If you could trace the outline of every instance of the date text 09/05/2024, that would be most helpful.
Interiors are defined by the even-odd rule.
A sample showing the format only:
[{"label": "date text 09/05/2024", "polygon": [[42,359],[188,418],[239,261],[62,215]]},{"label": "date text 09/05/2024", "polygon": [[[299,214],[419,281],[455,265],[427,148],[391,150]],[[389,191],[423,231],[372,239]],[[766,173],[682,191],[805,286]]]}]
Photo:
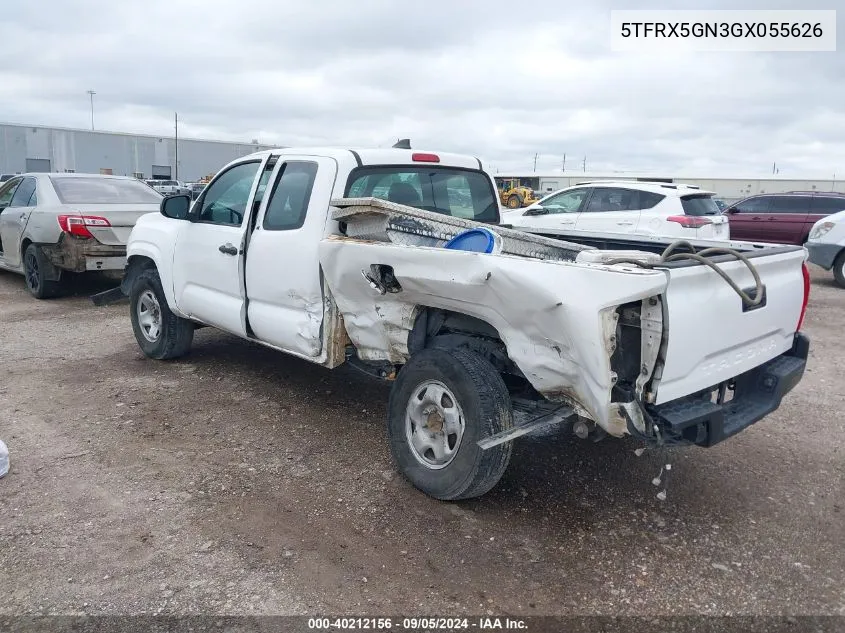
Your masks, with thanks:
[{"label": "date text 09/05/2024", "polygon": [[395,618],[385,617],[338,617],[334,618],[325,617],[321,618],[308,618],[308,628],[314,630],[390,630],[394,628],[398,630],[441,630],[445,631],[460,630],[527,630],[527,625],[525,621],[520,619],[489,617],[462,618],[418,617]]}]

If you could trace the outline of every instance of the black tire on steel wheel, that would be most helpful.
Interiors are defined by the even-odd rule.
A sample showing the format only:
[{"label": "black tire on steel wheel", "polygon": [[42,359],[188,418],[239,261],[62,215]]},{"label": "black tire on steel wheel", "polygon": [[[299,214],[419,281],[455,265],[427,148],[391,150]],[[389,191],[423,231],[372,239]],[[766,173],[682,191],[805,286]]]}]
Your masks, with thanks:
[{"label": "black tire on steel wheel", "polygon": [[45,299],[54,297],[58,295],[61,289],[61,284],[60,280],[49,280],[45,279],[45,272],[51,268],[51,265],[42,251],[36,244],[29,244],[25,250],[23,256],[23,270],[27,289],[36,299]]},{"label": "black tire on steel wheel", "polygon": [[500,375],[486,359],[468,350],[426,349],[414,355],[400,371],[389,396],[388,431],[391,452],[400,471],[415,486],[430,496],[443,500],[459,500],[480,496],[492,489],[504,473],[511,457],[512,443],[508,442],[485,450],[478,447],[477,440],[513,427],[513,417],[510,396]]},{"label": "black tire on steel wheel", "polygon": [[833,268],[834,279],[839,286],[845,288],[845,249],[836,257]]},{"label": "black tire on steel wheel", "polygon": [[140,348],[146,356],[159,360],[173,359],[185,355],[191,347],[195,325],[191,321],[177,316],[169,308],[157,270],[149,269],[140,273],[135,279],[130,292],[130,315],[135,336]]}]

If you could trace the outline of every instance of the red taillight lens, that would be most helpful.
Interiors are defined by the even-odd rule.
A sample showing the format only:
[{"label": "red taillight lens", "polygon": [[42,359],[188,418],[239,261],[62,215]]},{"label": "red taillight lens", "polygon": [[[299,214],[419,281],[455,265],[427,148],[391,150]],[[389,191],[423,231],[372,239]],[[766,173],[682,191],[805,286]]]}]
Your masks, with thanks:
[{"label": "red taillight lens", "polygon": [[802,264],[803,286],[804,293],[802,306],[797,326],[797,331],[801,330],[805,316],[809,300],[811,283],[809,272],[806,262]]},{"label": "red taillight lens", "polygon": [[679,223],[682,226],[686,228],[698,228],[712,223],[712,220],[703,216],[689,216],[684,215],[680,216],[672,216],[666,217],[667,221]]},{"label": "red taillight lens", "polygon": [[71,215],[58,215],[58,222],[62,231],[81,238],[91,238],[93,237],[88,228],[89,226],[96,227],[110,227],[110,223],[107,219],[97,216]]},{"label": "red taillight lens", "polygon": [[416,162],[422,162],[439,163],[440,161],[439,157],[435,154],[427,153],[412,153],[412,160]]}]

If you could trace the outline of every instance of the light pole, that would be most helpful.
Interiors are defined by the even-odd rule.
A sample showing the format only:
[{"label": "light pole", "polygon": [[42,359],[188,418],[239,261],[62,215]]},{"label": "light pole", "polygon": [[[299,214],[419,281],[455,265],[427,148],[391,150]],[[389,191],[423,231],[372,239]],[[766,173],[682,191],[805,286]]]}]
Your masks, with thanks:
[{"label": "light pole", "polygon": [[96,92],[92,90],[87,90],[87,95],[88,93],[90,98],[91,116],[91,126],[92,132],[94,129],[94,102],[93,98]]}]

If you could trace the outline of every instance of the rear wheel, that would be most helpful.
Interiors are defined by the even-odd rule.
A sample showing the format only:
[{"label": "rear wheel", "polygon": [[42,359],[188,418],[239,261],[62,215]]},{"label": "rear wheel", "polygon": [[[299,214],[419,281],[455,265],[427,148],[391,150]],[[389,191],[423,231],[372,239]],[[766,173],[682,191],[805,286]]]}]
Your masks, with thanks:
[{"label": "rear wheel", "polygon": [[510,397],[502,378],[487,360],[468,350],[452,350],[426,349],[412,357],[399,373],[390,394],[388,429],[391,452],[402,474],[416,487],[433,497],[444,500],[457,500],[481,496],[495,486],[505,471],[510,459],[512,446],[510,442],[484,450],[478,447],[477,440],[512,427],[513,421]]},{"label": "rear wheel", "polygon": [[507,198],[507,207],[510,209],[517,209],[521,207],[522,202],[519,196],[515,194],[512,195]]},{"label": "rear wheel", "polygon": [[149,269],[140,273],[133,284],[130,294],[130,315],[135,336],[140,347],[146,356],[160,360],[177,358],[186,354],[191,345],[194,331],[194,323],[176,315],[169,309],[157,271]]},{"label": "rear wheel", "polygon": [[55,297],[61,291],[61,284],[59,280],[48,280],[44,277],[51,268],[51,264],[47,261],[46,257],[40,248],[34,244],[29,244],[24,252],[23,259],[23,270],[27,289],[35,298],[44,299]]},{"label": "rear wheel", "polygon": [[845,288],[845,249],[837,257],[833,266],[833,272],[836,283],[841,287]]}]

